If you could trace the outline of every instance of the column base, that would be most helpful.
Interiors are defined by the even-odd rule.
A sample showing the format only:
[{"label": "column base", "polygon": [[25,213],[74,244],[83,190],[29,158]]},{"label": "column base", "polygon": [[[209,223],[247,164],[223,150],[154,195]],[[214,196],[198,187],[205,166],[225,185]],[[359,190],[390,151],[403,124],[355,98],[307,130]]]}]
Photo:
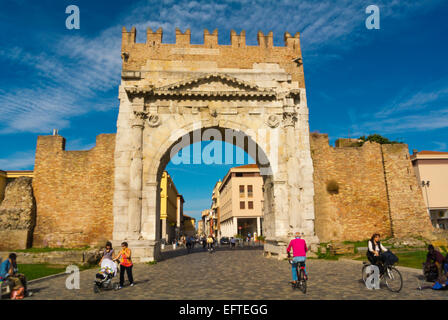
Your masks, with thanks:
[{"label": "column base", "polygon": [[141,263],[161,260],[161,256],[160,241],[150,240],[135,240],[129,239],[131,240],[113,240],[112,243],[114,248],[120,248],[123,241],[127,242],[129,247],[132,252],[132,258],[133,262],[137,263]]},{"label": "column base", "polygon": [[[267,238],[264,245],[264,256],[271,258],[277,258],[278,260],[282,260],[287,258],[286,250],[290,240],[293,239],[281,239]],[[302,237],[305,239],[307,245],[311,250],[307,252],[307,256],[310,257],[316,256],[315,254],[318,248],[319,240],[317,236],[306,236]]]}]

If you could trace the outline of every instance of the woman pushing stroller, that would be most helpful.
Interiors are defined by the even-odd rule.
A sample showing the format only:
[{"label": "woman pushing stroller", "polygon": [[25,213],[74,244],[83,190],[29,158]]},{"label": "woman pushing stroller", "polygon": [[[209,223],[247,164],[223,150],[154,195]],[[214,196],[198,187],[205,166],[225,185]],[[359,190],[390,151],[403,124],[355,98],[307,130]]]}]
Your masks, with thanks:
[{"label": "woman pushing stroller", "polygon": [[[113,255],[114,251],[110,242],[107,242],[105,250],[103,252],[102,257],[99,263],[101,269],[96,275],[94,285],[94,292],[99,293],[101,289],[112,289],[112,279],[116,276],[117,270],[117,266],[113,259]],[[118,287],[118,285],[115,286]]]}]

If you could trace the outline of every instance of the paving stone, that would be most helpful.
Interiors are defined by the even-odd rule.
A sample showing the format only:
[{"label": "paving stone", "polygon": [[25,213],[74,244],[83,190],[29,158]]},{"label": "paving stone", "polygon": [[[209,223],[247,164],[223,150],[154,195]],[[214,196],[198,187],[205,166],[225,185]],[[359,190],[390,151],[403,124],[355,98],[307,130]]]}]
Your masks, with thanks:
[{"label": "paving stone", "polygon": [[[253,300],[266,299],[270,300],[367,299],[390,300],[401,299],[448,299],[447,291],[417,290],[418,285],[431,285],[418,279],[419,273],[402,269],[403,287],[401,293],[393,293],[384,288],[380,290],[368,290],[360,279],[362,265],[348,261],[308,260],[307,265],[309,277],[307,294],[292,289],[289,283],[291,276],[290,264],[286,261],[265,258],[259,248],[241,248],[232,250],[220,247],[215,253],[211,254],[196,247],[191,254],[187,254],[185,248],[163,253],[164,260],[152,265],[146,264],[135,264],[134,271],[135,287],[129,287],[126,282],[124,288],[118,291],[104,291],[98,294],[93,293],[93,283],[97,270],[93,269],[80,272],[80,290],[68,290],[65,286],[66,277],[60,277],[30,284],[30,288],[35,294],[28,299],[68,299],[72,300],[85,299],[127,299],[148,300],[153,299],[170,300],[177,299],[181,300],[226,299],[238,300],[243,299]],[[118,276],[113,280],[118,283]]]}]

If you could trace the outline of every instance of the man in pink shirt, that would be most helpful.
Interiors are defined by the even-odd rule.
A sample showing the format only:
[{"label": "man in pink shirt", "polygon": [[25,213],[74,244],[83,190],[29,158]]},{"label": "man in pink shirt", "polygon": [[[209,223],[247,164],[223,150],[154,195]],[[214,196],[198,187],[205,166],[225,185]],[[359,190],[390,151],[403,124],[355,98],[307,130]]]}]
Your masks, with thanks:
[{"label": "man in pink shirt", "polygon": [[[293,252],[292,275],[293,281],[294,285],[297,281],[297,267],[299,262],[305,262],[306,258],[306,253],[308,249],[306,243],[304,239],[301,239],[301,235],[298,231],[297,233],[296,231],[295,238],[291,240],[287,248],[288,259],[290,257],[290,253],[291,247]],[[306,268],[305,266],[305,275],[306,279],[308,278]]]}]

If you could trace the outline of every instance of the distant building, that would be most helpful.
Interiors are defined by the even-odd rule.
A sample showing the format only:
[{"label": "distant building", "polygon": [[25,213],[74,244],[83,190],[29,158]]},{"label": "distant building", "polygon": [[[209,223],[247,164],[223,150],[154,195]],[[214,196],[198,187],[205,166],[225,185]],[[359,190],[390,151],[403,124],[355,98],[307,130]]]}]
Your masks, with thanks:
[{"label": "distant building", "polygon": [[197,232],[196,233],[195,223],[195,219],[189,216],[185,215],[183,217],[183,232],[185,236],[195,236]]},{"label": "distant building", "polygon": [[204,234],[204,224],[203,220],[199,220],[198,222],[198,226],[197,231],[198,235],[200,235]]},{"label": "distant building", "polygon": [[211,224],[212,226],[213,222],[211,218],[212,216],[211,210],[210,209],[206,209],[202,211],[202,215],[201,216],[203,223],[203,231],[205,235],[209,235],[212,229]]},{"label": "distant building", "polygon": [[219,189],[222,183],[220,179],[215,185],[212,193],[211,218],[210,227],[215,238],[220,238],[221,236],[220,223],[220,194]]},{"label": "distant building", "polygon": [[161,239],[169,243],[173,242],[182,232],[181,225],[183,210],[183,205],[184,201],[182,196],[178,192],[171,177],[167,171],[163,171],[162,178],[160,184],[161,191],[160,192],[160,209]]},{"label": "distant building", "polygon": [[262,235],[263,209],[263,179],[260,174],[258,166],[254,164],[250,164],[233,168],[231,168],[223,179],[219,189],[220,201],[220,218],[221,236],[225,236],[230,237],[238,234],[245,236],[249,233],[253,236],[256,231],[257,235]]},{"label": "distant building", "polygon": [[423,193],[423,197],[427,206],[433,226],[437,228],[448,229],[448,152],[426,151],[422,151],[418,152],[414,149],[411,159],[413,167]]}]

